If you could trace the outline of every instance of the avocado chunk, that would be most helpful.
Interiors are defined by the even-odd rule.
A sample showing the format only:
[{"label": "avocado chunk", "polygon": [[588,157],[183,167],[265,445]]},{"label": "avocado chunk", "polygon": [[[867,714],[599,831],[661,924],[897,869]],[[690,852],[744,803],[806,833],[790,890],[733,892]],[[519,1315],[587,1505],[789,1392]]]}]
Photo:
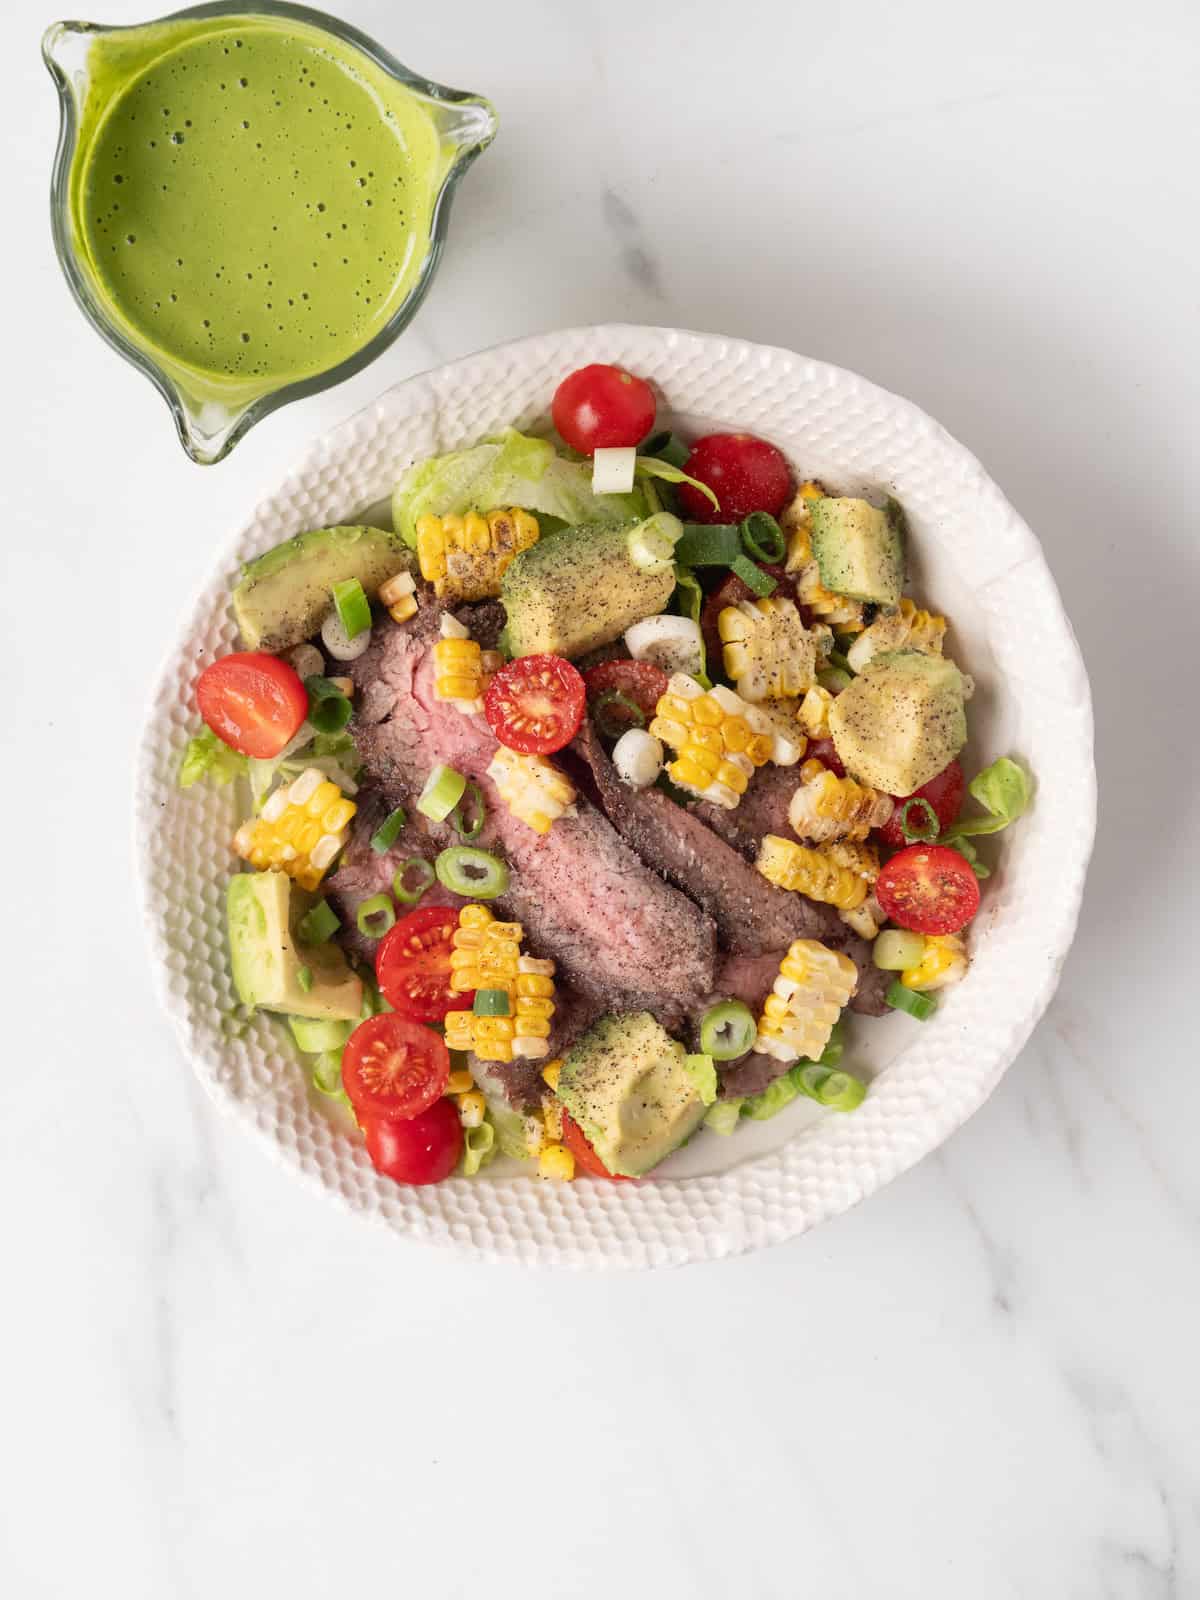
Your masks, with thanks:
[{"label": "avocado chunk", "polygon": [[683,1044],[671,1038],[650,1013],[604,1016],[578,1040],[563,1062],[556,1092],[609,1171],[623,1176],[640,1177],[662,1161],[692,1133],[705,1116],[705,1105],[686,1067],[686,1052]]},{"label": "avocado chunk", "polygon": [[822,585],[835,593],[885,606],[895,606],[900,599],[904,578],[903,515],[899,505],[890,499],[885,510],[876,508],[863,499],[825,497],[811,503],[811,541]]},{"label": "avocado chunk", "polygon": [[942,771],[964,746],[967,737],[964,677],[951,660],[913,650],[879,654],[833,701],[828,716],[836,751],[847,771],[861,781],[892,795],[908,796]]},{"label": "avocado chunk", "polygon": [[[363,1006],[362,981],[350,971],[343,951],[338,945],[298,946],[293,927],[305,908],[289,877],[280,871],[237,874],[229,882],[227,893],[227,919],[233,979],[239,997],[245,1005],[304,1017],[357,1021]],[[306,989],[300,977],[305,968],[312,978]]]},{"label": "avocado chunk", "polygon": [[332,606],[331,589],[335,582],[357,578],[370,599],[388,578],[411,567],[412,557],[399,537],[388,531],[368,526],[337,526],[306,532],[283,542],[246,565],[232,595],[235,615],[246,649],[278,652],[315,635]]},{"label": "avocado chunk", "polygon": [[630,527],[583,525],[544,534],[538,543],[517,555],[503,576],[501,594],[508,618],[503,641],[512,657],[551,652],[568,658],[578,656],[619,638],[632,623],[664,610],[676,585],[671,561],[642,568],[631,558],[629,544]]}]

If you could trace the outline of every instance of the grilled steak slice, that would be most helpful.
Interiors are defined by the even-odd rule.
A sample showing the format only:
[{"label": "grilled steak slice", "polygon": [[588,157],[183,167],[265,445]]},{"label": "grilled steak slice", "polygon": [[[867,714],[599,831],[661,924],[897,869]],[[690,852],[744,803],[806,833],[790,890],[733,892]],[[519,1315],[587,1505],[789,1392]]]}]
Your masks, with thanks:
[{"label": "grilled steak slice", "polygon": [[883,998],[895,974],[883,971],[873,962],[871,946],[867,941],[857,936],[850,936],[842,941],[841,948],[854,962],[858,970],[859,979],[857,988],[849,1003],[849,1009],[863,1015],[880,1016],[887,1014],[890,1009]]},{"label": "grilled steak slice", "polygon": [[725,1099],[760,1094],[769,1084],[789,1070],[788,1064],[766,1053],[752,1053],[726,1066],[718,1062],[718,1098]]},{"label": "grilled steak slice", "polygon": [[[434,697],[430,639],[437,622],[414,631],[391,624],[377,627],[378,638],[351,667],[360,690],[359,712],[351,729],[368,774],[383,787],[393,803],[412,802],[435,763],[444,762],[477,782],[489,815],[476,845],[502,852],[512,871],[510,890],[495,904],[504,914],[523,923],[531,950],[557,960],[562,981],[616,1011],[647,1008],[665,1016],[682,1017],[712,988],[716,931],[710,918],[648,870],[600,812],[581,798],[575,817],[562,816],[544,837],[510,814],[485,772],[497,746],[484,718],[468,716]],[[444,826],[430,825],[430,837],[439,848],[457,840]]]},{"label": "grilled steak slice", "polygon": [[730,845],[752,861],[755,857],[761,838],[769,833],[788,838],[792,837],[788,819],[788,805],[800,781],[795,769],[768,765],[755,772],[738,806],[731,811],[701,800],[691,803],[688,809]]},{"label": "grilled steak slice", "polygon": [[719,942],[731,953],[753,955],[785,948],[795,939],[804,937],[844,942],[845,930],[834,910],[770,885],[742,856],[702,822],[658,789],[634,790],[620,781],[590,721],[586,720],[572,747],[586,763],[607,816],[647,864],[687,893],[717,921]]}]

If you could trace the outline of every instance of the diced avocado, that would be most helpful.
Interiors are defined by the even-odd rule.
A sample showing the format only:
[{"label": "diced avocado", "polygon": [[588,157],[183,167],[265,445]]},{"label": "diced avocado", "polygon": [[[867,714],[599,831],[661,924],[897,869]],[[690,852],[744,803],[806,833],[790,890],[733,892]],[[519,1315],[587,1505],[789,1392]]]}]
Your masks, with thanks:
[{"label": "diced avocado", "polygon": [[811,502],[811,541],[822,585],[833,592],[863,601],[889,606],[898,604],[904,579],[903,513],[895,501],[889,501],[886,509],[876,508],[863,499],[824,497]]},{"label": "diced avocado", "polygon": [[639,567],[629,553],[629,527],[585,525],[544,534],[537,544],[517,555],[503,576],[501,594],[508,618],[503,642],[512,657],[547,652],[571,658],[618,639],[633,622],[664,610],[676,585],[673,563]]},{"label": "diced avocado", "polygon": [[951,660],[911,650],[880,654],[834,699],[829,712],[829,724],[837,753],[848,773],[875,788],[894,795],[909,795],[943,770],[967,742],[964,678]]},{"label": "diced avocado", "polygon": [[[358,1020],[363,1002],[363,982],[350,971],[342,948],[331,943],[297,949],[293,928],[304,908],[287,875],[278,871],[237,874],[228,882],[227,917],[234,985],[243,1004],[302,1017]],[[312,978],[307,988],[300,978],[305,968]]]},{"label": "diced avocado", "polygon": [[607,1168],[615,1174],[635,1177],[645,1174],[685,1141],[704,1118],[705,1106],[688,1071],[684,1045],[671,1038],[651,1014],[605,1015],[577,1041],[563,1062],[556,1092]]},{"label": "diced avocado", "polygon": [[290,538],[246,565],[232,595],[235,614],[246,649],[276,652],[299,643],[316,633],[332,606],[330,590],[335,582],[357,578],[370,598],[389,577],[411,568],[412,556],[398,535],[379,528],[347,525],[314,530]]}]

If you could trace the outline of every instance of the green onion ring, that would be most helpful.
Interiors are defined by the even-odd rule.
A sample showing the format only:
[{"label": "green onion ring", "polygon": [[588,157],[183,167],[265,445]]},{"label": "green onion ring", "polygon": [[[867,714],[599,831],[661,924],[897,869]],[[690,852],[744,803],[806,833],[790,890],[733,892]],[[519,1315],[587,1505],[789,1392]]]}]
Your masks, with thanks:
[{"label": "green onion ring", "polygon": [[462,798],[467,786],[467,779],[454,769],[439,763],[431,771],[416,803],[417,810],[432,821],[439,822],[446,820]]},{"label": "green onion ring", "polygon": [[923,994],[908,988],[896,979],[890,985],[885,995],[885,1002],[893,1008],[903,1011],[917,1020],[923,1022],[929,1019],[937,1010],[937,1001],[931,995]]},{"label": "green onion ring", "polygon": [[848,1073],[828,1068],[817,1063],[808,1063],[794,1070],[795,1080],[804,1093],[829,1109],[845,1112],[854,1111],[862,1102],[867,1092],[865,1083]]},{"label": "green onion ring", "polygon": [[[476,783],[468,781],[462,798],[452,811],[448,820],[460,837],[469,840],[475,839],[482,831],[486,817],[486,807],[481,791]],[[464,804],[468,811],[474,809],[475,821],[470,824],[464,824],[463,818]]]},{"label": "green onion ring", "polygon": [[503,894],[508,887],[510,874],[506,863],[488,852],[468,846],[458,846],[442,851],[437,858],[435,868],[438,881],[452,892],[472,899],[489,900]]},{"label": "green onion ring", "polygon": [[[394,907],[390,897],[383,892],[365,900],[357,907],[356,921],[359,932],[365,937],[376,940],[381,938],[394,926],[396,919]],[[382,926],[378,926],[378,920],[382,920]]]},{"label": "green onion ring", "polygon": [[735,1060],[752,1050],[757,1030],[755,1020],[749,1007],[740,1001],[722,1001],[705,1012],[700,1025],[700,1042],[703,1053],[719,1061]]},{"label": "green onion ring", "polygon": [[[423,858],[415,857],[406,860],[394,874],[392,882],[392,893],[397,901],[404,904],[413,904],[419,901],[437,878],[433,866]],[[420,869],[417,875],[419,880],[416,884],[409,883],[409,877],[414,869]]]},{"label": "green onion ring", "polygon": [[765,511],[757,511],[750,514],[740,525],[740,538],[746,553],[752,560],[770,563],[777,563],[783,560],[787,549],[786,539],[776,519]]},{"label": "green onion ring", "polygon": [[[940,829],[938,817],[932,805],[922,797],[914,797],[907,800],[899,811],[899,826],[904,839],[909,843],[919,842],[930,843],[937,839]],[[920,822],[915,825],[909,821],[915,807],[920,815]]]},{"label": "green onion ring", "polygon": [[[595,700],[592,715],[597,730],[603,737],[616,738],[631,728],[645,728],[647,719],[640,705],[630,697],[613,688],[600,694]],[[606,715],[607,709],[616,705],[628,714],[626,720],[617,722]]]},{"label": "green onion ring", "polygon": [[396,841],[407,820],[407,814],[403,806],[397,806],[386,818],[370,839],[370,847],[377,854],[386,854]]}]

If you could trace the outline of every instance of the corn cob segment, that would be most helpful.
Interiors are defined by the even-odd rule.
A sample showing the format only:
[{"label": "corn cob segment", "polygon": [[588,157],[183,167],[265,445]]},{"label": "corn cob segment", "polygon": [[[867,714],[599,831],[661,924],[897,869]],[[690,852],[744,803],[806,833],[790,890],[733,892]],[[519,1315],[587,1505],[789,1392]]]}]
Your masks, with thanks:
[{"label": "corn cob segment", "polygon": [[889,651],[909,649],[935,655],[941,655],[947,623],[944,617],[919,608],[911,599],[902,596],[896,610],[882,613],[864,630],[847,651],[847,658],[853,671],[860,673],[876,655]]},{"label": "corn cob segment", "polygon": [[486,771],[495,783],[501,799],[513,815],[540,834],[547,833],[555,821],[567,812],[576,800],[576,791],[567,778],[545,756],[520,754],[500,745]]},{"label": "corn cob segment", "polygon": [[797,713],[797,717],[807,737],[814,740],[831,738],[828,716],[834,697],[831,692],[819,685],[814,685],[806,693],[800,703]]},{"label": "corn cob segment", "polygon": [[315,767],[304,770],[290,785],[276,789],[268,798],[258,818],[245,822],[238,830],[233,841],[236,853],[257,869],[275,868],[289,874],[303,889],[314,890],[346,842],[346,830],[358,807],[343,795],[341,788]]},{"label": "corn cob segment", "polygon": [[759,872],[777,886],[806,895],[810,899],[836,906],[839,910],[853,910],[865,900],[868,889],[865,879],[855,872],[837,864],[825,851],[804,846],[768,833],[761,841],[755,864]]},{"label": "corn cob segment", "polygon": [[824,1050],[838,1016],[854,992],[858,981],[857,968],[847,956],[833,951],[815,940],[797,940],[790,946],[760,1016],[755,1049],[787,1062],[802,1058],[817,1059]]},{"label": "corn cob segment", "polygon": [[815,759],[804,763],[801,772],[802,784],[795,792],[789,805],[789,823],[799,838],[815,843],[826,843],[836,840],[865,840],[873,828],[884,826],[892,814],[894,803],[890,796],[861,784],[849,777],[840,778]]},{"label": "corn cob segment", "polygon": [[465,516],[422,516],[417,523],[417,549],[421,575],[433,585],[439,601],[450,604],[498,596],[505,571],[517,554],[536,543],[540,533],[537,518],[527,511],[513,508],[487,513],[470,512]]},{"label": "corn cob segment", "polygon": [[812,685],[817,670],[818,636],[806,629],[794,602],[787,598],[764,598],[741,601],[720,611],[717,628],[723,645],[723,658],[726,674],[735,681],[737,693],[750,702],[800,695]]},{"label": "corn cob segment", "polygon": [[433,648],[435,681],[434,686],[436,698],[453,704],[466,715],[477,714],[483,711],[483,673],[480,644],[470,638],[451,636],[438,639]]},{"label": "corn cob segment", "polygon": [[918,965],[902,972],[901,981],[908,988],[923,991],[939,989],[960,981],[966,974],[968,963],[965,941],[958,933],[940,936],[926,936],[924,955]]},{"label": "corn cob segment", "polygon": [[795,577],[797,597],[802,604],[841,633],[861,632],[865,621],[862,603],[833,593],[821,584],[817,564],[812,552],[810,528],[810,503],[826,494],[821,485],[811,480],[802,484],[793,500],[780,516],[780,523],[788,539],[786,570]]},{"label": "corn cob segment", "polygon": [[450,988],[458,994],[483,989],[504,991],[508,997],[508,1013],[500,1016],[477,1016],[470,1010],[448,1011],[445,1020],[447,1048],[474,1052],[481,1060],[508,1061],[515,1058],[538,1059],[549,1055],[548,1040],[555,1008],[554,962],[520,954],[523,929],[520,923],[497,921],[487,907],[475,903],[463,906],[452,941]]},{"label": "corn cob segment", "polygon": [[754,770],[772,759],[786,765],[798,759],[805,741],[792,724],[748,703],[728,688],[718,687],[706,692],[694,678],[682,673],[671,676],[667,693],[659,698],[648,732],[677,753],[665,770],[680,788],[727,809],[736,808]]}]

